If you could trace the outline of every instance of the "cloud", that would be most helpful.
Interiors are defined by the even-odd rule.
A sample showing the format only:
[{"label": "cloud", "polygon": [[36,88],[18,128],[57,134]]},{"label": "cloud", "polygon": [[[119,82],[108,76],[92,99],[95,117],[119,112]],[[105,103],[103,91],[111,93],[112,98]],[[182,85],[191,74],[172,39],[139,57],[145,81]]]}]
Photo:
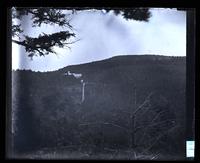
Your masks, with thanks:
[{"label": "cloud", "polygon": [[[34,57],[33,61],[30,60],[25,53],[25,50],[17,45],[13,45],[13,69],[21,68],[22,69],[28,69],[44,71],[52,71],[66,66],[105,59],[117,55],[125,55],[130,54],[134,55],[147,54],[172,55],[181,56],[186,55],[186,13],[182,11],[178,11],[174,9],[151,9],[152,16],[148,22],[142,22],[131,20],[127,21],[120,16],[115,16],[111,11],[107,14],[102,12],[84,11],[80,12],[72,17],[72,21],[71,22],[75,30],[77,37],[82,40],[71,45],[71,50],[67,49],[56,49],[59,55],[57,56],[53,54],[43,57]],[[39,33],[44,31],[48,33],[56,32],[63,29],[53,26],[44,25],[39,28],[32,29],[29,19],[24,20],[25,35],[26,34],[33,36],[37,36]]]}]

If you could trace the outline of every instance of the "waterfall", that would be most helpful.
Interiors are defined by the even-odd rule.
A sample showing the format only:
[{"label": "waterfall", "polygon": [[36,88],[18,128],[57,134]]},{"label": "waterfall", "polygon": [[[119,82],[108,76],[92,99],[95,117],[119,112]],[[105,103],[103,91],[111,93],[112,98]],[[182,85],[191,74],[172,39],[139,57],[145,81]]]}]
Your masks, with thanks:
[{"label": "waterfall", "polygon": [[82,98],[81,102],[84,102],[85,98],[85,82],[82,82]]}]

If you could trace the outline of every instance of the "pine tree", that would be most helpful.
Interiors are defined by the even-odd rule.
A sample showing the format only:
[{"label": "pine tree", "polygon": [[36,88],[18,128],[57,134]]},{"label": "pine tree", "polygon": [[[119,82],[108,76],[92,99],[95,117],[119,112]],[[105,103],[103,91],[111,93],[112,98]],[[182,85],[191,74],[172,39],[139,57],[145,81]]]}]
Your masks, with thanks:
[{"label": "pine tree", "polygon": [[[23,17],[27,16],[31,17],[32,23],[32,27],[39,27],[43,24],[54,25],[61,27],[65,27],[66,30],[57,32],[50,34],[43,33],[36,37],[32,37],[24,34],[23,40],[20,36],[25,31],[21,28],[21,24],[16,24],[12,21],[12,34],[13,38],[12,42],[13,42],[24,47],[29,57],[38,56],[44,56],[52,53],[57,54],[53,49],[55,47],[61,48],[66,47],[70,48],[69,44],[73,44],[77,41],[69,42],[69,39],[76,36],[73,31],[73,27],[70,23],[70,18],[69,20],[70,15],[63,12],[65,9],[44,7],[36,8],[24,8],[16,7],[12,9],[12,20],[22,20]],[[100,8],[103,9],[108,13],[109,11],[113,10],[116,15],[120,14],[127,20],[131,19],[141,21],[148,21],[151,14],[148,8],[134,8],[130,9],[114,8]],[[71,14],[74,14],[81,11],[94,9],[96,11],[100,10],[99,8],[73,8]],[[16,40],[17,36],[19,38]]]}]

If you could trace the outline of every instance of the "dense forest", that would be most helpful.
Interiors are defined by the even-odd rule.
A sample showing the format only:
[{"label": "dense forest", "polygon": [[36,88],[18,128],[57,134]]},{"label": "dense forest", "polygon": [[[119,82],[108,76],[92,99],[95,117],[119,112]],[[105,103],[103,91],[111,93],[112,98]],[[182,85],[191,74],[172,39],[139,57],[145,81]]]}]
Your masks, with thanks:
[{"label": "dense forest", "polygon": [[37,158],[54,157],[52,158],[105,159],[182,159],[185,157],[185,99],[186,77],[186,57],[175,57],[151,55],[132,55],[128,56],[117,56],[109,59],[78,65],[70,66],[51,72],[34,72],[30,70],[12,70],[12,128],[13,146],[15,157],[24,157],[24,156]]}]

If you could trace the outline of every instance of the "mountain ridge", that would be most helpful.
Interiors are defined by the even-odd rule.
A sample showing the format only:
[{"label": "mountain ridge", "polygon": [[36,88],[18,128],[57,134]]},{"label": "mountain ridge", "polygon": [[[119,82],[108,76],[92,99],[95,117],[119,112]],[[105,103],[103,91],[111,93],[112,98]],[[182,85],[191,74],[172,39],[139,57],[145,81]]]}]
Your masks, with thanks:
[{"label": "mountain ridge", "polygon": [[103,62],[108,61],[116,60],[126,58],[135,59],[144,58],[144,57],[149,60],[158,59],[162,59],[160,60],[165,59],[165,60],[169,59],[167,60],[174,59],[184,59],[187,57],[185,56],[168,56],[164,55],[148,54],[145,54],[141,55],[119,55],[115,56],[100,60],[84,63],[78,64],[68,65],[62,68],[56,69],[58,70],[46,71],[34,71],[30,69],[21,69],[11,70],[14,71],[29,71],[43,73],[48,73],[52,72],[61,71],[64,69],[66,69],[70,67],[78,66],[82,66],[90,64],[94,64]]},{"label": "mountain ridge", "polygon": [[148,61],[155,61],[156,59],[160,60],[164,60],[179,59],[183,59],[187,57],[185,56],[170,56],[158,55],[154,55],[145,54],[141,55],[120,55],[116,56],[101,60],[95,61],[90,62],[86,63],[71,65],[61,68],[55,71],[62,71],[64,69],[70,68],[76,66],[82,66],[89,65],[98,64],[103,62],[107,62],[116,61],[122,59],[132,59],[132,61],[136,59],[136,60],[140,59],[144,59]]}]

